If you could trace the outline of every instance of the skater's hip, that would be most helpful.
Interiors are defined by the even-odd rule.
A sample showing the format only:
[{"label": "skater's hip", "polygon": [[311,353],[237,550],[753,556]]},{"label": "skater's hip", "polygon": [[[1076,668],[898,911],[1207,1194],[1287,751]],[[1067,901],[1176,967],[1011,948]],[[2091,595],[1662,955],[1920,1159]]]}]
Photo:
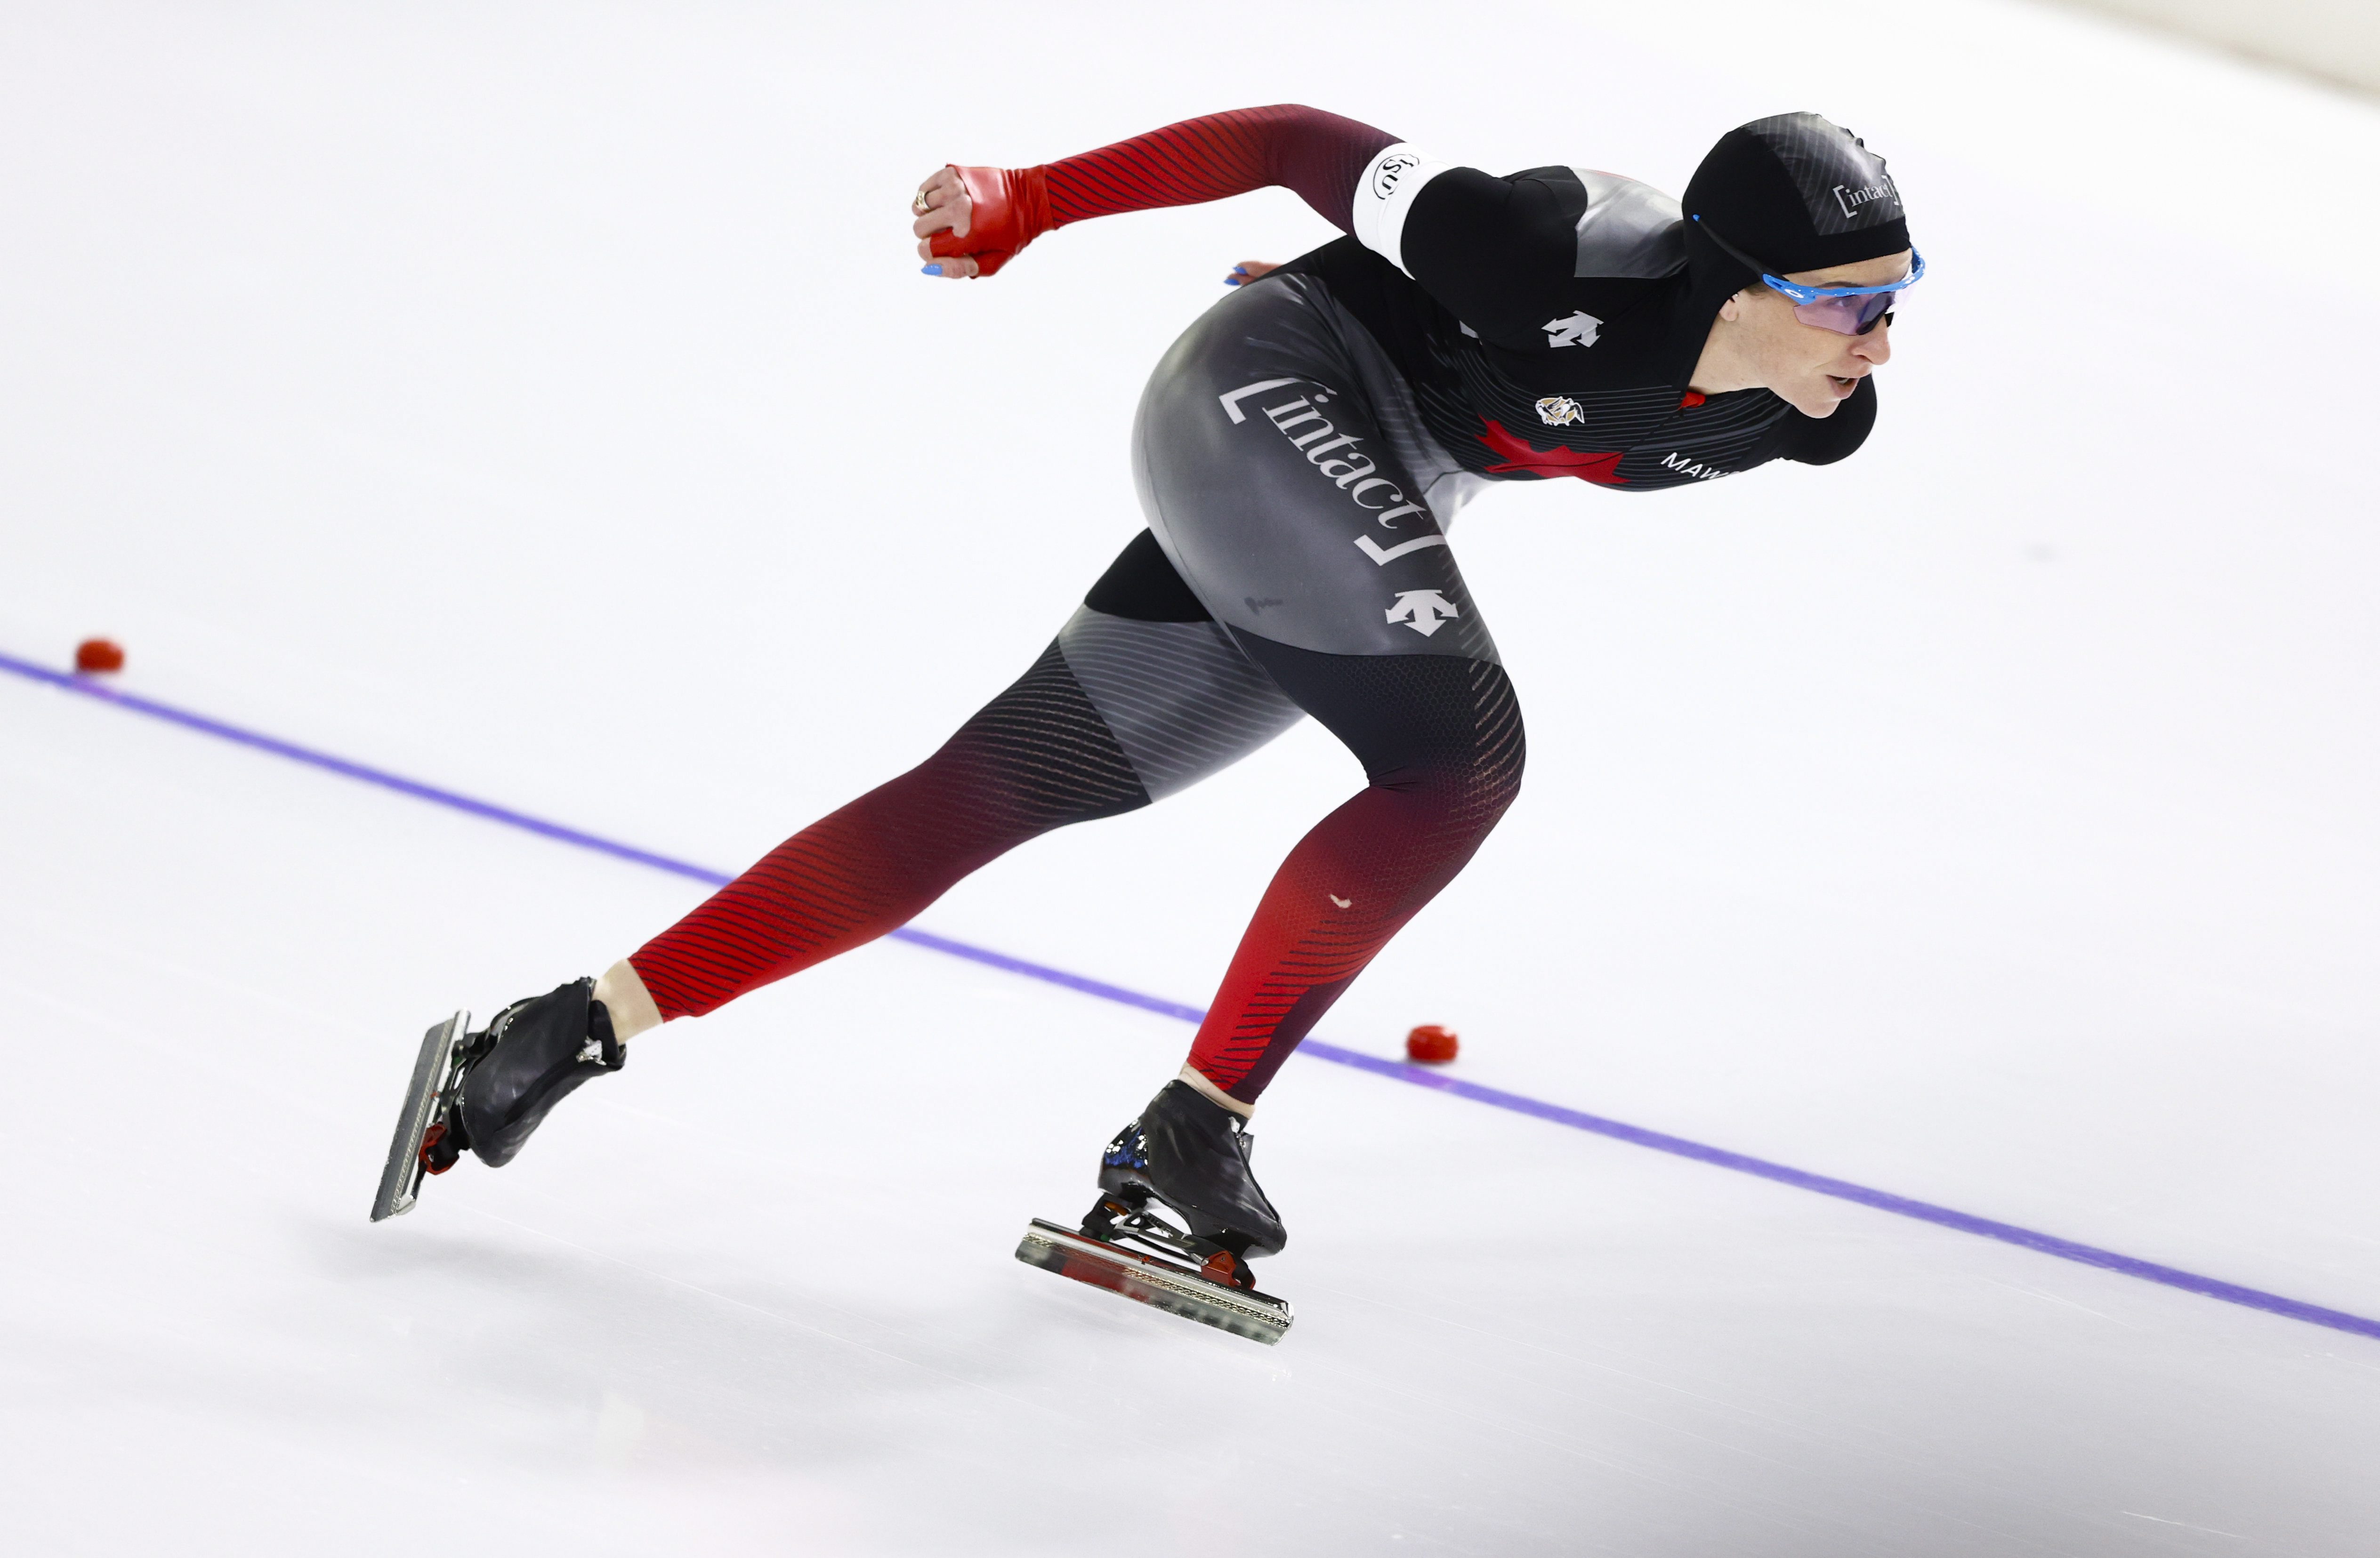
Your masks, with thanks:
[{"label": "skater's hip", "polygon": [[1141,401],[1134,433],[1134,465],[1142,505],[1162,549],[1199,599],[1226,626],[1326,654],[1449,654],[1492,661],[1496,651],[1456,567],[1444,532],[1455,511],[1478,485],[1426,429],[1410,388],[1369,333],[1314,276],[1272,275],[1232,295],[1195,322],[1162,358]]}]

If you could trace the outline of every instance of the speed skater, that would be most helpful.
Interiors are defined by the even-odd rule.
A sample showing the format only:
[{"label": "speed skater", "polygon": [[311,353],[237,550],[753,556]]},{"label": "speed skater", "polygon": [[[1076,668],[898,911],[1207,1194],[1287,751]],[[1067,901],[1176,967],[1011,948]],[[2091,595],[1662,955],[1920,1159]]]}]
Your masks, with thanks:
[{"label": "speed skater", "polygon": [[1868,437],[1899,295],[1922,275],[1896,184],[1862,139],[1812,113],[1783,114],[1730,129],[1701,162],[1680,201],[1630,177],[1562,165],[1499,175],[1445,162],[1363,123],[1298,105],[1212,114],[1040,167],[944,166],[918,187],[909,207],[925,272],[949,281],[993,276],[1044,234],[1083,220],[1286,186],[1342,235],[1286,265],[1249,265],[1160,360],[1138,406],[1131,453],[1146,527],[1122,550],[1038,658],[923,763],[808,826],[608,971],[507,1007],[480,1033],[458,1033],[416,1120],[420,1170],[510,1162],[555,1104],[588,1079],[622,1068],[629,1041],[884,936],[986,863],[1051,828],[1138,810],[1233,764],[1310,714],[1361,760],[1367,782],[1292,849],[1257,903],[1181,1069],[1101,1154],[1101,1204],[1117,1214],[1161,1202],[1242,1287],[1247,1261],[1282,1250],[1287,1232],[1250,1169],[1247,1119],[1287,1057],[1393,936],[1461,871],[1519,794],[1525,745],[1519,701],[1447,536],[1458,511],[1494,482],[1566,478],[1634,494],[1737,475],[1777,459],[1832,465]]}]

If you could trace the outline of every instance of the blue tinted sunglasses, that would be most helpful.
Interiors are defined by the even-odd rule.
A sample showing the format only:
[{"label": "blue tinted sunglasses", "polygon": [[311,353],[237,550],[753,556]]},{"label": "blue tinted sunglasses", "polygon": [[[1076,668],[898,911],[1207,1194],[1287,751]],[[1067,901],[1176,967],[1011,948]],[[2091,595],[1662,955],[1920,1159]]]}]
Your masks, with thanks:
[{"label": "blue tinted sunglasses", "polygon": [[1921,280],[1925,269],[1922,255],[1912,249],[1912,273],[1898,282],[1872,287],[1812,286],[1785,280],[1730,244],[1696,215],[1693,219],[1726,255],[1754,271],[1766,285],[1793,301],[1795,316],[1804,323],[1845,334],[1866,334],[1889,315],[1894,304],[1894,295]]}]

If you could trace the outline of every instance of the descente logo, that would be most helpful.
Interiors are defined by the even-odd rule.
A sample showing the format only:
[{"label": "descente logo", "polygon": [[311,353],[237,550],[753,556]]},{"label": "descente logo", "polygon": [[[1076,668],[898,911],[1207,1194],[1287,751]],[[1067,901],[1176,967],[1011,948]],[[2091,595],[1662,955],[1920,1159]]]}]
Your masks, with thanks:
[{"label": "descente logo", "polygon": [[1602,320],[1579,310],[1565,318],[1549,320],[1538,328],[1548,334],[1549,348],[1574,346],[1591,347],[1597,343]]},{"label": "descente logo", "polygon": [[1372,192],[1377,199],[1387,201],[1405,175],[1420,165],[1422,160],[1418,155],[1408,152],[1391,156],[1384,160],[1375,173],[1372,181]]},{"label": "descente logo", "polygon": [[1881,199],[1899,200],[1897,190],[1888,174],[1878,182],[1857,187],[1842,185],[1834,186],[1832,193],[1846,219],[1855,217],[1863,207]]}]

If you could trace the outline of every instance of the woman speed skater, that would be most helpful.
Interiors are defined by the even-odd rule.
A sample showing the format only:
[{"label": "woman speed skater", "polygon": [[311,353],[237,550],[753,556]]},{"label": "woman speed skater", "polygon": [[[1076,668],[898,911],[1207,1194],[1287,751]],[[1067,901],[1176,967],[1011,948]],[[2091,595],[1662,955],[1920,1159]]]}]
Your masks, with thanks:
[{"label": "woman speed skater", "polygon": [[1851,455],[1870,434],[1899,293],[1922,276],[1897,187],[1859,138],[1810,112],[1757,119],[1719,138],[1678,199],[1623,175],[1557,164],[1500,175],[1450,163],[1362,123],[1298,105],[1217,113],[1038,167],[944,166],[917,187],[910,210],[926,272],[948,280],[993,277],[1044,235],[1075,223],[1286,185],[1341,235],[1286,265],[1247,267],[1158,362],[1136,413],[1131,456],[1146,528],[1122,550],[1038,658],[924,762],[809,825],[608,971],[507,1008],[480,1033],[459,1036],[420,1158],[435,1173],[468,1151],[491,1166],[509,1164],[557,1101],[624,1062],[628,1042],[868,942],[909,921],[969,873],[1048,830],[1144,808],[1236,762],[1310,715],[1361,760],[1367,781],[1289,851],[1256,907],[1182,1067],[1102,1153],[1099,1219],[1171,1208],[1209,1276],[1247,1287],[1245,1262],[1285,1246],[1283,1222],[1250,1172],[1247,1119],[1289,1054],[1395,935],[1461,871],[1519,794],[1525,752],[1520,703],[1448,536],[1459,511],[1496,483],[1571,479],[1625,496],[1739,475],[1778,459],[1827,465]]}]

